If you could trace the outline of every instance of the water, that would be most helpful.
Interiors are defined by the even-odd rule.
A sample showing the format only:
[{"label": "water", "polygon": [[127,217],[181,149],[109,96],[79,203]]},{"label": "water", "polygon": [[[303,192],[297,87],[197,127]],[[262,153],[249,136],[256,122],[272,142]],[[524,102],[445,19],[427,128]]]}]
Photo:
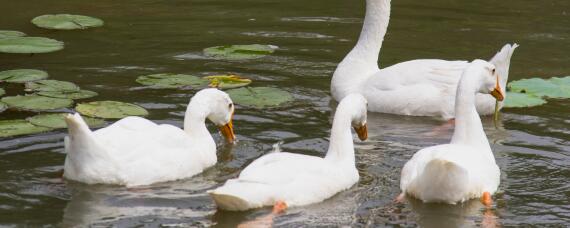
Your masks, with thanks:
[{"label": "water", "polygon": [[[332,112],[335,106],[329,95],[330,77],[336,65],[356,42],[364,12],[364,2],[335,0],[243,1],[220,0],[180,1],[133,0],[123,1],[88,1],[64,0],[55,2],[28,0],[24,1],[3,1],[0,28],[22,31],[32,36],[46,36],[66,42],[64,51],[33,56],[0,54],[0,69],[35,68],[48,71],[52,79],[71,81],[86,89],[98,92],[97,100],[109,99],[136,103],[150,110],[150,120],[181,126],[186,104],[192,95],[192,91],[137,89],[136,76],[154,73],[168,72],[201,75],[232,72],[252,78],[255,86],[276,86],[292,92],[297,101],[288,107],[261,111],[239,107],[234,120],[239,143],[233,146],[219,144],[219,163],[202,174],[190,179],[131,189],[102,185],[90,186],[61,180],[57,175],[64,161],[63,144],[64,130],[0,140],[0,225],[103,226],[233,226],[266,214],[269,208],[237,213],[219,211],[205,192],[238,175],[239,171],[256,158],[272,150],[273,144],[284,140],[281,150],[319,156],[326,152]],[[275,225],[290,226],[338,225],[363,226],[389,225],[450,227],[494,224],[504,226],[537,225],[565,226],[570,220],[570,187],[567,180],[570,175],[570,122],[568,116],[570,100],[550,100],[548,104],[537,108],[504,110],[499,128],[494,127],[491,118],[484,118],[483,122],[502,173],[500,186],[492,210],[485,210],[476,200],[459,205],[423,204],[414,200],[402,205],[391,203],[399,193],[399,171],[417,149],[449,141],[452,129],[445,129],[434,135],[429,132],[443,123],[431,118],[417,118],[380,114],[369,114],[369,141],[357,144],[357,164],[361,177],[359,184],[322,203],[293,209],[275,219]],[[513,56],[510,79],[568,75],[570,32],[568,25],[570,2],[561,0],[548,1],[429,1],[394,0],[389,31],[382,50],[380,65],[387,66],[402,61],[418,58],[470,59],[491,57],[505,42],[518,42],[521,46]],[[201,58],[201,50],[209,46],[251,43],[273,44],[281,47],[274,55],[261,59],[239,62],[217,61]],[[63,12],[96,16],[105,20],[105,27],[83,31],[50,31],[36,28],[28,21],[38,15]],[[24,118],[34,113],[7,112],[0,114],[0,119]],[[9,85],[3,85],[12,94],[20,90]],[[220,135],[214,134],[216,141],[221,142]]]}]

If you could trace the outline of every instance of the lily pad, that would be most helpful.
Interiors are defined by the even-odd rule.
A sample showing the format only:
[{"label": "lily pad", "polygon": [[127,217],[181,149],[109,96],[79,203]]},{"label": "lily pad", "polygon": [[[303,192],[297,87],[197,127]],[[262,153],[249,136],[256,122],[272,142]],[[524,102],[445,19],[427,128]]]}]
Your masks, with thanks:
[{"label": "lily pad", "polygon": [[548,79],[535,78],[518,80],[509,83],[508,86],[511,92],[525,93],[530,95],[534,95],[539,97],[558,98],[570,98],[570,76],[563,78],[557,78],[555,77]]},{"label": "lily pad", "polygon": [[[66,128],[67,126],[66,121],[65,123],[65,118],[68,113],[52,113],[48,114],[42,114],[30,117],[26,119],[30,123],[37,126],[57,129],[62,128]],[[83,117],[88,126],[93,127],[99,127],[104,125],[105,121],[101,119],[94,118],[88,117]]]},{"label": "lily pad", "polygon": [[507,92],[507,98],[504,103],[503,107],[508,108],[517,108],[528,107],[539,106],[544,104],[548,102],[545,100],[541,98],[530,94],[513,92]]},{"label": "lily pad", "polygon": [[235,60],[250,59],[260,58],[270,54],[274,52],[278,48],[272,45],[250,44],[252,45],[236,45],[218,46],[206,48],[203,51],[205,55],[211,57],[221,59]]},{"label": "lily pad", "polygon": [[25,36],[26,34],[22,32],[9,30],[0,30],[0,38],[17,37]]},{"label": "lily pad", "polygon": [[1,102],[0,103],[0,113],[6,110],[8,107],[5,103]]},{"label": "lily pad", "polygon": [[14,69],[16,70],[11,70],[1,71],[0,74],[0,81],[3,81],[11,83],[22,83],[40,80],[44,79],[48,77],[48,73],[44,71],[32,69]]},{"label": "lily pad", "polygon": [[239,77],[241,76],[233,75],[215,75],[211,76],[207,76],[203,78],[206,79],[210,81],[209,85],[208,86],[210,87],[222,89],[228,89],[242,87],[249,85],[252,81],[250,79]]},{"label": "lily pad", "polygon": [[48,29],[65,30],[86,29],[92,27],[98,27],[103,26],[104,22],[100,19],[88,16],[79,15],[61,14],[57,14],[53,15],[44,15],[36,17],[30,22],[39,27]]},{"label": "lily pad", "polygon": [[73,100],[90,98],[98,95],[98,93],[92,91],[86,90],[80,90],[76,91],[43,91],[38,93],[38,95],[49,97],[58,98],[74,99]]},{"label": "lily pad", "polygon": [[0,39],[0,52],[7,53],[19,53],[26,54],[41,53],[45,53],[52,52],[60,50],[64,48],[64,43],[56,40],[42,37],[10,37]]},{"label": "lily pad", "polygon": [[1,88],[0,89],[0,96],[3,96],[5,94],[5,90]]},{"label": "lily pad", "polygon": [[24,90],[31,92],[31,91],[40,92],[52,92],[59,91],[72,92],[79,91],[80,89],[77,85],[71,82],[55,80],[41,80],[37,81],[31,82],[25,84],[26,89]]},{"label": "lily pad", "polygon": [[50,128],[42,127],[34,125],[25,120],[4,120],[0,121],[0,137],[6,137],[22,135],[33,134],[48,131],[50,130]]},{"label": "lily pad", "polygon": [[41,111],[59,109],[69,107],[73,104],[73,100],[69,99],[52,98],[48,97],[33,95],[28,96],[15,96],[5,97],[1,99],[1,102],[6,103],[10,109],[11,108],[22,110],[35,111]]},{"label": "lily pad", "polygon": [[170,88],[193,87],[203,87],[207,85],[208,81],[195,76],[184,74],[180,74],[162,73],[160,74],[156,74],[141,76],[136,79],[136,83],[137,82],[141,84],[158,88]]},{"label": "lily pad", "polygon": [[293,96],[288,92],[280,89],[268,87],[247,87],[243,88],[233,89],[227,91],[233,101],[237,104],[245,106],[260,108],[271,106],[278,106],[293,100]]},{"label": "lily pad", "polygon": [[144,116],[148,115],[148,111],[141,107],[133,104],[114,101],[94,101],[96,102],[82,103],[77,105],[76,111],[85,116],[107,119],[118,119],[123,118],[129,116]]}]

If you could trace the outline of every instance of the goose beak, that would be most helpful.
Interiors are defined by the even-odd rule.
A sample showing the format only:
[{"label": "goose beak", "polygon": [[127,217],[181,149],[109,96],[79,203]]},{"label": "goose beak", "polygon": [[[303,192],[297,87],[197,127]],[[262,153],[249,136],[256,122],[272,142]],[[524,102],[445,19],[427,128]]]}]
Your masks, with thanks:
[{"label": "goose beak", "polygon": [[368,125],[364,124],[363,125],[355,127],[354,128],[360,140],[362,141],[366,140],[368,136],[367,133],[367,126]]},{"label": "goose beak", "polygon": [[501,101],[505,100],[504,99],[504,93],[500,86],[498,79],[498,75],[496,81],[496,85],[494,89],[491,93],[492,96],[496,98],[496,100]]},{"label": "goose beak", "polygon": [[231,144],[232,143],[234,142],[236,138],[233,129],[233,112],[229,122],[228,123],[224,125],[219,127],[219,129],[222,134],[225,138],[227,142]]}]

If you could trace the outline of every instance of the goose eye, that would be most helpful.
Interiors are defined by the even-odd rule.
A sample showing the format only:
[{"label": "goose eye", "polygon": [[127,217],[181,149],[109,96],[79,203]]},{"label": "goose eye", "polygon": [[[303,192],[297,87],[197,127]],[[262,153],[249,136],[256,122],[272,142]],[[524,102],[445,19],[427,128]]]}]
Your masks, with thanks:
[{"label": "goose eye", "polygon": [[495,74],[495,68],[493,68],[492,73],[493,74]]},{"label": "goose eye", "polygon": [[230,110],[233,106],[233,104],[231,102],[228,106],[229,109],[230,107]]}]

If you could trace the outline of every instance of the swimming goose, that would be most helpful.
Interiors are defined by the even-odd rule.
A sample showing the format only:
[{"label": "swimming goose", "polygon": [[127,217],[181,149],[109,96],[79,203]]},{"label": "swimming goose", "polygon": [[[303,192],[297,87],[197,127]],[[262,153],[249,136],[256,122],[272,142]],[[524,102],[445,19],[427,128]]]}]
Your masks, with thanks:
[{"label": "swimming goose", "polygon": [[425,202],[440,202],[453,204],[475,198],[481,197],[482,202],[487,205],[491,205],[491,195],[497,190],[500,180],[500,172],[491,149],[476,108],[476,95],[480,93],[489,94],[501,102],[504,98],[504,91],[500,84],[500,80],[497,76],[495,66],[483,60],[474,60],[465,70],[458,84],[455,105],[455,130],[450,143],[426,148],[419,151],[407,162],[402,170],[400,186],[403,194],[399,196],[400,200],[406,194],[417,198]]},{"label": "swimming goose", "polygon": [[217,162],[216,151],[216,144],[205,125],[206,117],[220,127],[220,131],[231,144],[235,139],[233,131],[232,119],[234,108],[232,101],[226,93],[216,89],[205,89],[196,93],[192,98],[186,110],[184,121],[184,130],[172,125],[164,124],[158,125],[146,119],[139,117],[126,117],[107,127],[92,132],[79,114],[69,114],[66,118],[69,134],[65,139],[65,151],[67,155],[64,167],[64,177],[73,180],[90,184],[111,184],[131,186],[148,185],[153,183],[187,178],[199,173]]},{"label": "swimming goose", "polygon": [[338,106],[334,117],[328,152],[324,158],[299,154],[283,152],[273,152],[256,159],[241,172],[238,178],[229,180],[222,186],[209,192],[219,209],[232,210],[245,210],[267,206],[274,205],[274,214],[280,208],[305,205],[320,202],[339,192],[349,188],[359,180],[359,175],[355,165],[354,145],[350,127],[354,127],[360,139],[364,141],[367,137],[366,119],[367,115],[366,110],[367,103],[363,96],[356,94],[352,94],[345,97]]},{"label": "swimming goose", "polygon": [[[357,43],[336,68],[331,81],[331,92],[334,99],[338,101],[350,93],[361,93],[369,102],[368,111],[417,116],[437,116],[447,119],[451,119],[455,116],[454,112],[455,90],[464,69],[469,65],[467,61],[450,61],[434,59],[421,59],[403,62],[379,70],[378,58],[384,37],[386,33],[390,16],[390,0],[366,0],[366,13],[361,33]],[[507,44],[489,61],[497,67],[497,74],[501,75],[500,86],[505,89],[508,78],[510,59],[518,44]],[[478,94],[476,105],[479,114],[486,115],[494,113],[495,101],[489,94]],[[501,102],[499,108],[503,107]]]}]

